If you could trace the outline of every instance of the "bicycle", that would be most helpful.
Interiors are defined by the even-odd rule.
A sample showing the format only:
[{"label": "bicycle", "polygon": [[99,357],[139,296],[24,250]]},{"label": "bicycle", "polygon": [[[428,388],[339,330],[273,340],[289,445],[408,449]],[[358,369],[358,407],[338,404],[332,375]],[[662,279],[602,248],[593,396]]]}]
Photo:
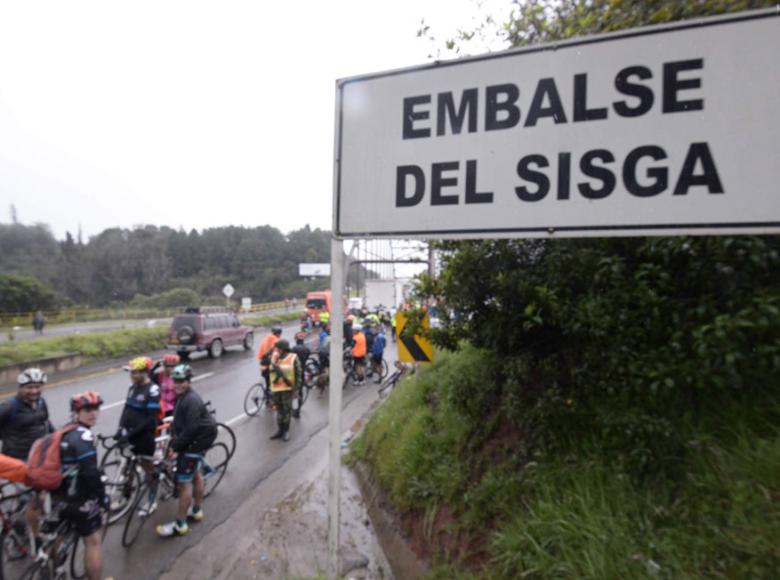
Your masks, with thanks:
[{"label": "bicycle", "polygon": [[[131,546],[138,537],[145,523],[154,512],[153,506],[159,501],[166,501],[173,497],[177,497],[177,487],[175,478],[176,468],[176,456],[167,449],[168,441],[165,441],[166,451],[162,458],[156,457],[154,463],[154,471],[142,487],[131,508],[123,530],[122,539],[122,545],[127,548]],[[204,497],[209,497],[215,490],[224,476],[230,459],[229,450],[226,444],[220,442],[215,444],[204,452],[204,460],[200,468],[205,485]],[[143,501],[148,502],[142,507]]]},{"label": "bicycle", "polygon": [[264,381],[262,381],[251,386],[247,392],[244,399],[244,409],[246,414],[251,417],[256,415],[261,411],[272,406],[272,398],[270,390],[267,386]]},{"label": "bicycle", "polygon": [[28,496],[34,492],[30,489],[19,490],[19,485],[9,483],[4,485],[0,493],[0,580],[18,578],[22,573],[24,565],[21,561],[32,553],[32,546],[26,523],[25,512]]},{"label": "bicycle", "polygon": [[[70,559],[70,576],[76,580],[80,580],[86,576],[80,551],[83,540],[70,520],[61,516],[66,503],[61,501],[52,509],[45,509],[41,524],[41,535],[42,543],[33,563],[29,566],[22,576],[20,580],[64,580],[67,576],[65,569],[66,564]],[[102,532],[105,537],[107,525],[103,524]]]},{"label": "bicycle", "polygon": [[409,369],[407,365],[399,361],[395,361],[394,365],[396,369],[393,374],[386,378],[379,389],[378,393],[381,394],[388,389],[392,390],[403,376]]},{"label": "bicycle", "polygon": [[[142,465],[143,458],[135,455],[131,452],[128,444],[120,445],[113,436],[104,437],[98,434],[98,441],[106,450],[99,467],[103,473],[105,488],[110,501],[109,511],[107,520],[109,525],[116,523],[125,516],[134,502],[141,488],[144,476]],[[116,441],[114,444],[106,443],[112,440]]]}]

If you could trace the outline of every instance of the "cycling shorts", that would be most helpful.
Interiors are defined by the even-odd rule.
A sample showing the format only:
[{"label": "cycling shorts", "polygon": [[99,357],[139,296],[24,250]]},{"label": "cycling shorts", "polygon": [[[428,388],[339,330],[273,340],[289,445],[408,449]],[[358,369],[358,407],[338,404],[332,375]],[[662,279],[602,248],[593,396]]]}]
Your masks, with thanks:
[{"label": "cycling shorts", "polygon": [[103,524],[99,503],[97,499],[92,499],[79,503],[69,503],[64,509],[62,513],[63,517],[71,522],[74,526],[78,535],[82,537],[86,537],[91,535],[100,530]]},{"label": "cycling shorts", "polygon": [[155,432],[145,432],[134,436],[129,442],[131,445],[131,451],[136,455],[153,456],[155,451]]},{"label": "cycling shorts", "polygon": [[365,366],[366,362],[366,357],[364,356],[362,357],[354,357],[354,364],[357,365]]},{"label": "cycling shorts", "polygon": [[383,359],[383,355],[371,355],[371,358],[372,362],[378,365],[381,365]]},{"label": "cycling shorts", "polygon": [[193,480],[195,472],[203,465],[204,458],[202,453],[179,453],[177,457],[177,467],[175,479],[180,482],[189,482]]}]

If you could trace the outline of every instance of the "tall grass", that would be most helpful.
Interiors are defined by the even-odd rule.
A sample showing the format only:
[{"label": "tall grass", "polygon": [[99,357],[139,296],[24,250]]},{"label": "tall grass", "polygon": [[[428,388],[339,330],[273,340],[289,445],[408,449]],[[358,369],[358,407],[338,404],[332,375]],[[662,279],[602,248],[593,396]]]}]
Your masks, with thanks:
[{"label": "tall grass", "polygon": [[[376,478],[398,510],[416,514],[423,530],[432,528],[437,511],[445,506],[458,517],[454,532],[488,539],[476,566],[466,569],[457,563],[468,560],[469,554],[439,552],[430,578],[751,578],[773,578],[780,569],[780,425],[777,421],[780,403],[769,388],[763,400],[734,396],[685,416],[675,427],[686,436],[687,448],[678,456],[668,458],[675,470],[668,476],[638,481],[610,459],[606,438],[616,435],[571,433],[566,442],[568,453],[548,453],[527,448],[521,426],[496,425],[497,408],[472,413],[484,374],[472,371],[485,354],[469,346],[454,354],[445,354],[415,378],[401,382],[352,447],[355,456],[369,463]],[[474,400],[464,405],[460,399],[471,391]]]}]

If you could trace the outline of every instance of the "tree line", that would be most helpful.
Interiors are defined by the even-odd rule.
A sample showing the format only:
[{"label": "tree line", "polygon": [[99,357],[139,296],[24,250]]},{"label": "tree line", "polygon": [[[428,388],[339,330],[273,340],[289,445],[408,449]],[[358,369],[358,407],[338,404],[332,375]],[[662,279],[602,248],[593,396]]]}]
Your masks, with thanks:
[{"label": "tree line", "polygon": [[330,262],[330,232],[306,226],[286,234],[271,226],[247,227],[230,226],[188,231],[147,225],[131,229],[109,228],[85,241],[68,232],[63,240],[57,240],[47,224],[0,224],[0,311],[15,312],[75,305],[99,307],[148,301],[148,297],[168,293],[175,289],[188,289],[205,298],[221,296],[221,290],[227,282],[236,288],[236,297],[250,296],[256,302],[274,301],[328,286],[328,279],[305,280],[298,276],[299,262]]}]

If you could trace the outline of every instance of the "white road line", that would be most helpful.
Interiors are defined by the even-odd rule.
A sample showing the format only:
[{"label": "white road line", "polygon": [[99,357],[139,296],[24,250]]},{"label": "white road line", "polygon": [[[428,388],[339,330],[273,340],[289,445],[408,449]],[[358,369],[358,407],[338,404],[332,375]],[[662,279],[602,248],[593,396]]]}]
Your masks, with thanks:
[{"label": "white road line", "polygon": [[231,426],[237,422],[242,419],[247,418],[247,414],[243,413],[225,422],[226,425]]},{"label": "white road line", "polygon": [[[107,405],[103,405],[100,410],[104,411],[116,407],[125,403],[125,400],[123,400]],[[193,378],[191,382],[196,382],[204,379],[214,375],[214,372],[210,372],[202,375],[197,376]]]}]

